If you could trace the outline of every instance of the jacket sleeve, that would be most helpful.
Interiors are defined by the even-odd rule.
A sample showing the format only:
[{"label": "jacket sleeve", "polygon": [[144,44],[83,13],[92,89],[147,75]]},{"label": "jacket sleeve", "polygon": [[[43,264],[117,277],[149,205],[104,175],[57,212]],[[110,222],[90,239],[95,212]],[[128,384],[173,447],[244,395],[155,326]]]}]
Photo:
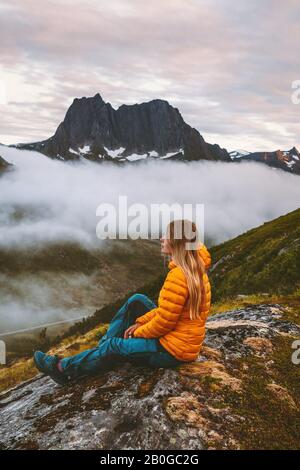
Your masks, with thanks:
[{"label": "jacket sleeve", "polygon": [[153,312],[153,316],[151,320],[143,324],[134,330],[133,337],[156,338],[163,336],[170,331],[173,330],[182,312],[183,308],[188,296],[188,290],[184,274],[181,269],[181,268],[177,267],[169,271],[159,295],[158,307],[147,313]]},{"label": "jacket sleeve", "polygon": [[155,315],[157,310],[156,306],[154,309],[152,309],[141,316],[136,318],[135,322],[137,323],[144,324],[151,320]]}]

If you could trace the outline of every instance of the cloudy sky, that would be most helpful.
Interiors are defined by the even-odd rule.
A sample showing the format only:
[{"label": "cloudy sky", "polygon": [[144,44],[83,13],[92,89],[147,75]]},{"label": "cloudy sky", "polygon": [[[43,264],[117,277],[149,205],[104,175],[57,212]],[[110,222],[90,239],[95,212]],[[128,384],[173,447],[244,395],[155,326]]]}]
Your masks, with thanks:
[{"label": "cloudy sky", "polygon": [[0,0],[0,142],[7,144],[40,140],[52,135],[75,97],[93,96],[98,92],[116,108],[123,103],[130,104],[143,102],[156,98],[166,99],[180,110],[186,122],[197,128],[208,142],[217,143],[228,149],[266,150],[287,149],[295,145],[300,147],[299,126],[300,105],[292,102],[292,82],[300,79],[299,39],[300,3],[296,0],[154,0],[146,3],[139,0],[53,0]]}]

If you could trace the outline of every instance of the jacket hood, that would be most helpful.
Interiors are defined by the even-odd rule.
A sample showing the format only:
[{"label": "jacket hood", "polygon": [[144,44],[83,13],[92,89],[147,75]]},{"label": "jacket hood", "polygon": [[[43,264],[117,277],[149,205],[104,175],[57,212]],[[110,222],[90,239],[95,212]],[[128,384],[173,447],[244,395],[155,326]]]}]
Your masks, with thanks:
[{"label": "jacket hood", "polygon": [[[204,244],[202,243],[199,248],[198,251],[199,256],[201,257],[205,265],[205,269],[207,270],[211,265],[211,257],[210,253]],[[169,269],[173,269],[176,265],[174,261],[172,260],[171,260],[168,265]]]}]

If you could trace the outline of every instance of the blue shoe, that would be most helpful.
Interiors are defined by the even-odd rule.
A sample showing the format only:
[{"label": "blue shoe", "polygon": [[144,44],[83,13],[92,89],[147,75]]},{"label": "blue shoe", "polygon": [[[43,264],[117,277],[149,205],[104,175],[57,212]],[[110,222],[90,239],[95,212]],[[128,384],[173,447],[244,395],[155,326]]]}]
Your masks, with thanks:
[{"label": "blue shoe", "polygon": [[57,368],[57,364],[60,358],[56,355],[52,356],[44,353],[40,351],[36,351],[33,356],[35,365],[39,371],[49,376],[57,383],[61,385],[66,385],[69,381],[69,377],[67,376]]}]

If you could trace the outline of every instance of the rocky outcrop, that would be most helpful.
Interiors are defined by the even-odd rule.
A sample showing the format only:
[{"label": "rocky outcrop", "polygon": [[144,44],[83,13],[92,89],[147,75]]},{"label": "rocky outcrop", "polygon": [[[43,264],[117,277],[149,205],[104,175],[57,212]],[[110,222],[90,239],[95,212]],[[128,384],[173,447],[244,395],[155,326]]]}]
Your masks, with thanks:
[{"label": "rocky outcrop", "polygon": [[95,161],[109,160],[121,162],[128,161],[136,161],[151,158],[190,160],[206,159],[231,161],[226,149],[222,149],[217,145],[213,145],[206,143],[198,131],[185,123],[178,109],[171,106],[166,100],[156,99],[145,103],[130,105],[122,105],[116,110],[97,93],[94,97],[75,98],[67,112],[63,122],[59,126],[53,136],[46,140],[29,144],[19,144],[15,147],[32,150],[36,150],[52,158],[68,160],[83,157]]},{"label": "rocky outcrop", "polygon": [[294,147],[287,151],[278,150],[271,152],[250,152],[238,151],[230,152],[230,156],[233,161],[239,161],[252,160],[264,163],[270,166],[275,168],[279,168],[292,173],[300,174],[300,154],[296,147]]},{"label": "rocky outcrop", "polygon": [[0,174],[7,171],[12,169],[13,168],[13,164],[9,163],[4,159],[3,159],[0,154]]},{"label": "rocky outcrop", "polygon": [[[114,368],[97,377],[82,381],[71,387],[59,387],[47,377],[39,376],[0,396],[1,449],[195,449],[286,448],[299,446],[299,435],[296,430],[296,420],[299,415],[299,402],[293,384],[294,367],[291,361],[291,343],[300,333],[299,326],[284,318],[286,314],[285,308],[277,304],[254,305],[212,316],[208,321],[205,344],[197,361],[181,365],[174,369],[151,369],[124,362],[116,364]],[[287,378],[281,374],[288,373]]]}]

